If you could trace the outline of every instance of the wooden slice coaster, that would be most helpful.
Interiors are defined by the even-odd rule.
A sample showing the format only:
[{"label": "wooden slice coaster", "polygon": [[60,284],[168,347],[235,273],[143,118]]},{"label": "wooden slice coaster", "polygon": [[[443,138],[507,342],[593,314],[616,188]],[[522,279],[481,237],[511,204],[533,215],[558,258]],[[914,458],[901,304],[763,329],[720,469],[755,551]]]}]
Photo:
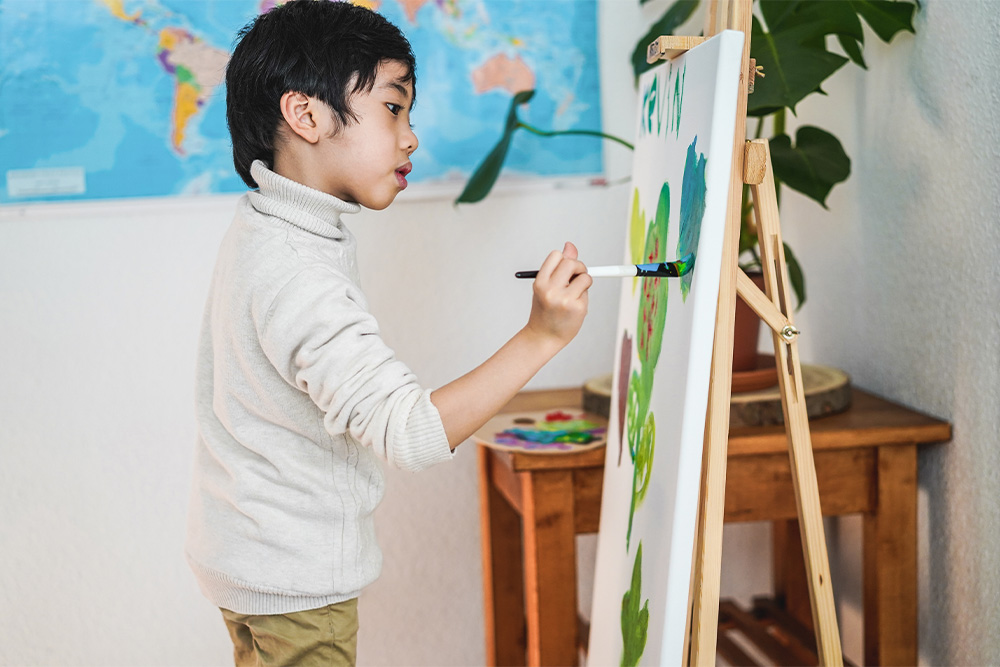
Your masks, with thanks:
[{"label": "wooden slice coaster", "polygon": [[[841,370],[826,366],[802,364],[803,387],[805,391],[807,415],[811,419],[845,411],[850,407],[851,399],[850,377]],[[744,426],[775,425],[784,424],[779,384],[762,390],[731,394],[730,428]]]},{"label": "wooden slice coaster", "polygon": [[479,444],[496,449],[520,452],[552,454],[573,454],[601,447],[607,443],[607,418],[583,411],[578,408],[561,408],[537,412],[507,413],[498,415],[488,422],[473,435],[473,440]]},{"label": "wooden slice coaster", "polygon": [[[802,369],[808,418],[812,419],[845,411],[850,407],[851,399],[850,377],[845,373],[835,368],[818,365],[803,365]],[[783,417],[779,385],[774,385],[753,391],[733,392],[731,399],[730,427],[783,424]],[[590,379],[583,387],[583,408],[588,412],[608,418],[610,413],[610,406],[612,390],[612,373]]]},{"label": "wooden slice coaster", "polygon": [[602,416],[606,419],[609,419],[610,411],[610,404],[612,392],[612,373],[593,378],[584,384],[583,393],[583,409],[588,412]]}]

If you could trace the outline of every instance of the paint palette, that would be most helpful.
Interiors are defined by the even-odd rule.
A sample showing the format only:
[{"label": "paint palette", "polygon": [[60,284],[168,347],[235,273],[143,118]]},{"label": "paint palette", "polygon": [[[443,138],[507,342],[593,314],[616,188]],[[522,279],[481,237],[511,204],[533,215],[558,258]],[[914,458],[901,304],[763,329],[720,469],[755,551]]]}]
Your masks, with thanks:
[{"label": "paint palette", "polygon": [[607,420],[602,417],[576,409],[565,408],[536,412],[500,414],[492,419],[472,436],[477,443],[496,449],[520,452],[555,454],[577,453],[604,446],[607,440]]}]

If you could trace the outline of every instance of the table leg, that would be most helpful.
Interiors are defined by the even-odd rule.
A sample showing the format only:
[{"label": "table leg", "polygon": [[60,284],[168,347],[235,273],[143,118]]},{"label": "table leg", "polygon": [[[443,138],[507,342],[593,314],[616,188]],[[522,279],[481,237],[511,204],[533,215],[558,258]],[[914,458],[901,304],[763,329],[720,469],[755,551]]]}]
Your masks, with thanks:
[{"label": "table leg", "polygon": [[913,444],[878,447],[878,478],[876,510],[863,516],[863,578],[865,663],[872,665],[916,665],[918,655],[917,632],[918,615],[917,598],[917,446]]},{"label": "table leg", "polygon": [[805,627],[810,630],[814,628],[807,575],[805,565],[801,535],[797,519],[772,521],[772,549],[774,589],[776,599],[789,613]]},{"label": "table leg", "polygon": [[492,483],[490,468],[492,464],[490,450],[479,446],[480,491],[486,646],[486,663],[489,667],[526,665],[526,634],[522,561],[521,519]]},{"label": "table leg", "polygon": [[576,665],[578,661],[577,626],[576,565],[572,471],[555,470],[547,471],[520,472],[522,482],[524,533],[524,568],[527,617],[528,665]]}]

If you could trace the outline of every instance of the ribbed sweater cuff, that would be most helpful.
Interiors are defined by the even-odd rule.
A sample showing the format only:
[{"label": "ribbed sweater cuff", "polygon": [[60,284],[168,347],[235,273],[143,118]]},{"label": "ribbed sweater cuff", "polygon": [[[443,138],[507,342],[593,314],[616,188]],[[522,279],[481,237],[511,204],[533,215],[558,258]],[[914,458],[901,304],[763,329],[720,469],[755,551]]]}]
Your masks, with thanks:
[{"label": "ribbed sweater cuff", "polygon": [[431,390],[422,390],[403,424],[399,424],[395,439],[397,446],[404,443],[406,451],[397,451],[395,464],[399,467],[414,471],[419,471],[438,463],[450,460],[454,457],[439,412],[430,399]]}]

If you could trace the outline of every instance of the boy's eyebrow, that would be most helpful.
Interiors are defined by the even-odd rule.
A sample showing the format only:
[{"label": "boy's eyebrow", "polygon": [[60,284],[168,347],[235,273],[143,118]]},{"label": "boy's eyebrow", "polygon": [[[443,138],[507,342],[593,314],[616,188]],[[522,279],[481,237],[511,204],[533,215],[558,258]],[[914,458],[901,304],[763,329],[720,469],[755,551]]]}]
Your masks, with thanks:
[{"label": "boy's eyebrow", "polygon": [[391,81],[383,83],[380,87],[392,89],[398,92],[404,99],[409,100],[410,98],[410,93],[408,88],[399,81]]}]

